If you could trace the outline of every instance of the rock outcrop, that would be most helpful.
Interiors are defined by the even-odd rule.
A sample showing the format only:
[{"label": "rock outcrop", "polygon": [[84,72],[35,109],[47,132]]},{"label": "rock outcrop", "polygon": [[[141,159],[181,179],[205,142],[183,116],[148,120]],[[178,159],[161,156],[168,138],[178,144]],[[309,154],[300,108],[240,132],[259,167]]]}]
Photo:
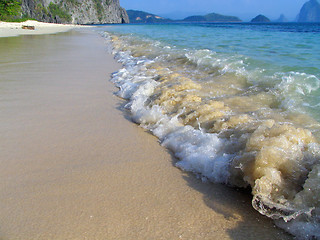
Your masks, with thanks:
[{"label": "rock outcrop", "polygon": [[23,15],[40,21],[56,23],[92,24],[119,23],[128,23],[129,19],[125,9],[121,8],[120,5],[119,0],[22,0],[22,11]]},{"label": "rock outcrop", "polygon": [[259,15],[257,16],[250,21],[253,23],[264,23],[271,22],[270,19],[263,15]]},{"label": "rock outcrop", "polygon": [[318,0],[311,0],[307,2],[306,2],[301,9],[299,14],[298,17],[298,22],[320,22],[320,4],[316,1]]}]

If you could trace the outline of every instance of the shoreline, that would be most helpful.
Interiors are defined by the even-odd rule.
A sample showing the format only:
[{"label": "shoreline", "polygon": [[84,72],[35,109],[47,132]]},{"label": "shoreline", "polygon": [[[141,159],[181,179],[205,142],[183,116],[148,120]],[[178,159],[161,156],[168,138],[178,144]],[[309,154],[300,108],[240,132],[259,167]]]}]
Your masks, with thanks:
[{"label": "shoreline", "polygon": [[34,35],[51,34],[68,31],[72,29],[91,27],[89,26],[80,25],[68,24],[64,24],[46,23],[33,20],[27,20],[27,21],[19,23],[11,22],[4,22],[0,21],[0,37],[12,37],[22,35]]},{"label": "shoreline", "polygon": [[116,89],[109,80],[110,74],[121,67],[106,50],[104,39],[92,31],[79,30],[53,35],[27,36],[8,39],[0,38],[0,71],[2,76],[0,109],[3,114],[0,128],[2,156],[2,166],[0,170],[0,205],[2,210],[0,216],[0,239],[177,239],[292,239],[289,235],[274,226],[271,220],[258,214],[251,206],[249,195],[219,184],[205,184],[190,173],[183,172],[174,166],[174,158],[158,143],[156,138],[128,120],[125,112],[122,107],[124,101],[114,95]]}]

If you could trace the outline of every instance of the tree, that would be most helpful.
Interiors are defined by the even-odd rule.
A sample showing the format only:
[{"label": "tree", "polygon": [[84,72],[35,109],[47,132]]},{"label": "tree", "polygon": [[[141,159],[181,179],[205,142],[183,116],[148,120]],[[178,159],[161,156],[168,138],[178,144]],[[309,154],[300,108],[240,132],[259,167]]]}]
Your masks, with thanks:
[{"label": "tree", "polygon": [[21,11],[21,0],[0,0],[0,20],[4,20],[11,19],[19,15]]}]

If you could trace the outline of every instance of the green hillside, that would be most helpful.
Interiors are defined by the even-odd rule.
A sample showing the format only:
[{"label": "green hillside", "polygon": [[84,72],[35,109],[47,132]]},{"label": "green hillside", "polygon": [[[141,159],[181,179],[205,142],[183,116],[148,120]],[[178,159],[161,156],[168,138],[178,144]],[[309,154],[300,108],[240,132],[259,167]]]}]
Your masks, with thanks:
[{"label": "green hillside", "polygon": [[157,23],[172,22],[172,20],[171,19],[167,19],[153,14],[141,11],[131,10],[127,10],[127,15],[128,13],[130,23]]}]

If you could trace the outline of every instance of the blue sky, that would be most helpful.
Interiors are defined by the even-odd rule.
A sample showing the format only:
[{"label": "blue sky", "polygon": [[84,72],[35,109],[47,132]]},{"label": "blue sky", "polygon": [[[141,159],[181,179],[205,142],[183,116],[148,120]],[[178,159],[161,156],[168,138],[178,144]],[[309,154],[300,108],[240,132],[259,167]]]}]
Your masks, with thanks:
[{"label": "blue sky", "polygon": [[186,13],[186,15],[192,14],[194,13],[199,14],[215,12],[217,13],[237,16],[244,20],[250,19],[259,14],[263,14],[272,19],[276,19],[283,13],[289,20],[293,20],[299,12],[303,4],[309,0],[120,0],[121,6],[128,10],[130,9],[146,11],[157,14],[168,15],[176,14],[178,17],[179,13]]}]

